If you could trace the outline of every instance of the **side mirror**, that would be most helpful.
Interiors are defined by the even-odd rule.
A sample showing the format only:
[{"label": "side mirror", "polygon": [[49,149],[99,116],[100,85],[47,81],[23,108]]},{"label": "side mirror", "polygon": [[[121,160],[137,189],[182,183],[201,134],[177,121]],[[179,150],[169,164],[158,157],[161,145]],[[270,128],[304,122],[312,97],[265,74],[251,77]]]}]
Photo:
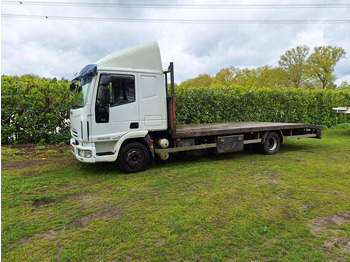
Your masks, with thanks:
[{"label": "side mirror", "polygon": [[109,118],[110,98],[110,87],[109,87],[111,80],[111,76],[107,75],[102,75],[99,82],[99,89],[98,93],[99,105],[97,109],[96,107],[96,122],[99,123],[107,123],[109,122]]},{"label": "side mirror", "polygon": [[108,86],[110,84],[111,80],[111,76],[109,75],[102,75],[100,79],[100,83],[99,84],[103,86]]},{"label": "side mirror", "polygon": [[75,91],[75,90],[77,86],[78,85],[76,85],[73,83],[71,83],[70,86],[70,91]]},{"label": "side mirror", "polygon": [[100,89],[99,90],[99,96],[100,106],[102,106],[109,105],[110,103],[110,90],[109,86],[105,85],[101,85]]},{"label": "side mirror", "polygon": [[102,75],[100,79],[99,86],[100,84],[99,94],[100,106],[110,105],[110,90],[109,85],[111,81],[111,76],[109,75]]}]

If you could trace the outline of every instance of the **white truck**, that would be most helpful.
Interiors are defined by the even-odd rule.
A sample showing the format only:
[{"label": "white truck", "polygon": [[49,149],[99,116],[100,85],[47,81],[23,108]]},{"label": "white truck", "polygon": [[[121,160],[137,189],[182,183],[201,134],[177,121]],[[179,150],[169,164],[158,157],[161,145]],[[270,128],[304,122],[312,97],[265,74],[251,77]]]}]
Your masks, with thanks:
[{"label": "white truck", "polygon": [[[273,154],[277,153],[283,140],[293,138],[322,138],[322,126],[294,123],[247,122],[177,125],[176,120],[175,104],[174,71],[172,62],[167,70],[163,71],[158,42],[151,42],[142,45],[122,50],[111,54],[103,58],[94,64],[87,65],[74,78],[71,85],[71,90],[77,92],[77,104],[73,106],[70,112],[71,136],[71,151],[79,161],[88,163],[117,161],[121,170],[126,173],[138,172],[146,169],[149,163],[154,160],[157,155],[163,160],[167,160],[170,153],[183,151],[200,152],[207,149],[211,149],[216,153],[222,153],[242,151],[245,144],[255,144],[258,149],[267,154]],[[170,88],[167,87],[170,74]]]}]

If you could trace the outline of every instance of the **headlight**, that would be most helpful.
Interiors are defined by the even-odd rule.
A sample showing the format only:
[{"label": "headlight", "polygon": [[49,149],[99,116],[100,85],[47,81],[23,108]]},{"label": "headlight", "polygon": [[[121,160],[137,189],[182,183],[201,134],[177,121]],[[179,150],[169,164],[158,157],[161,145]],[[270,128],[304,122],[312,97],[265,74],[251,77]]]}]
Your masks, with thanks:
[{"label": "headlight", "polygon": [[91,158],[92,156],[92,152],[90,150],[86,150],[88,151],[85,151],[85,157],[87,158]]},{"label": "headlight", "polygon": [[85,158],[91,158],[92,154],[92,151],[88,150],[86,150],[78,149],[78,155]]}]

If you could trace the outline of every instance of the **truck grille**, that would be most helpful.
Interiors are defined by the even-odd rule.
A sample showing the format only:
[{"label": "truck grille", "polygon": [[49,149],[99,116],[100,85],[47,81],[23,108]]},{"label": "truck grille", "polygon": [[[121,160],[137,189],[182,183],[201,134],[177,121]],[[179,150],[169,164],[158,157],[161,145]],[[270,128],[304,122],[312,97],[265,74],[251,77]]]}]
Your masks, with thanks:
[{"label": "truck grille", "polygon": [[76,131],[72,130],[71,129],[71,133],[74,138],[78,139],[78,133]]}]

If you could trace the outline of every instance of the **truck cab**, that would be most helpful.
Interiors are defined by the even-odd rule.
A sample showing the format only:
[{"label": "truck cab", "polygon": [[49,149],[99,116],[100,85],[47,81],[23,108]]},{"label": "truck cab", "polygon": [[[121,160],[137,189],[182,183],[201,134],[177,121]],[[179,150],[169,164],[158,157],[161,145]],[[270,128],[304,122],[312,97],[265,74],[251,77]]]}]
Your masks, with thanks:
[{"label": "truck cab", "polygon": [[[159,48],[157,42],[152,42],[120,51],[111,54],[93,64],[87,65],[73,78],[72,91],[74,88],[77,95],[77,102],[70,111],[71,137],[71,150],[79,161],[91,163],[100,162],[113,162],[117,160],[121,148],[124,142],[140,142],[149,150],[151,139],[146,137],[150,132],[167,130],[167,108],[165,80]],[[132,153],[134,161],[137,161],[142,150]]]}]

